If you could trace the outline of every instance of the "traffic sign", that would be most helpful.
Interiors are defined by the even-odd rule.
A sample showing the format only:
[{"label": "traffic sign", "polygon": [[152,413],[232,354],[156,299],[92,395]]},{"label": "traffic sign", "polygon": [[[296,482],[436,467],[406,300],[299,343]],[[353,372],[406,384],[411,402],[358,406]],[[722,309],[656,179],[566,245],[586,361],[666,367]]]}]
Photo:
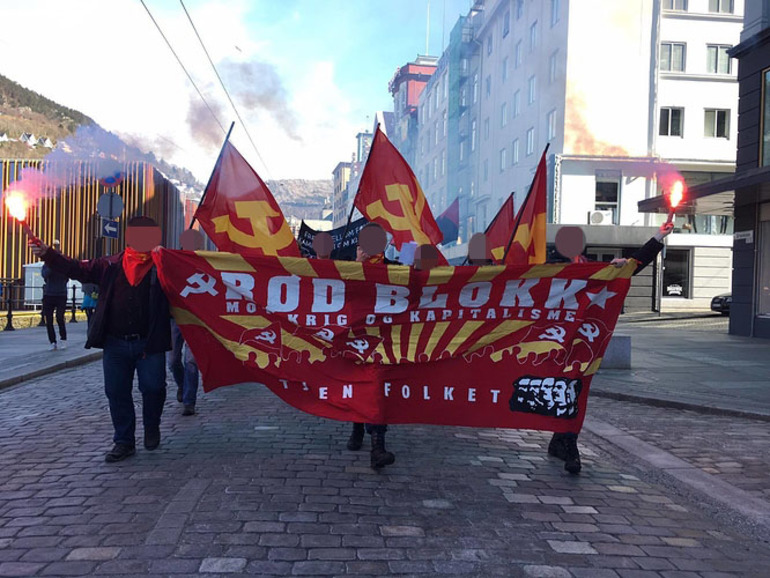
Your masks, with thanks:
[{"label": "traffic sign", "polygon": [[97,203],[97,213],[106,219],[115,219],[120,216],[123,210],[123,202],[121,197],[117,193],[111,192],[107,192],[100,196]]},{"label": "traffic sign", "polygon": [[102,237],[117,239],[119,229],[117,221],[106,219],[102,219],[102,230],[101,228]]}]

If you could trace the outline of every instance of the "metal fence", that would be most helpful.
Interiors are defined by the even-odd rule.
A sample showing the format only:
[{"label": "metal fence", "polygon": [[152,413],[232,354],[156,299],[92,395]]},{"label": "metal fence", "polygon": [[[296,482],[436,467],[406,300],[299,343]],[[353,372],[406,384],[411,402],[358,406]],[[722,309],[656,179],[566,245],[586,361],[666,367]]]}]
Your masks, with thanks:
[{"label": "metal fence", "polygon": [[[24,279],[0,279],[0,301],[5,312],[6,320],[4,331],[11,331],[15,330],[13,323],[14,314],[29,311],[39,312],[41,317],[40,324],[44,324],[42,317],[42,300],[43,294],[42,285],[33,284],[29,285],[24,285]],[[70,279],[68,286],[67,308],[70,313],[70,323],[77,323],[76,313],[83,301],[83,295],[80,282]]]}]

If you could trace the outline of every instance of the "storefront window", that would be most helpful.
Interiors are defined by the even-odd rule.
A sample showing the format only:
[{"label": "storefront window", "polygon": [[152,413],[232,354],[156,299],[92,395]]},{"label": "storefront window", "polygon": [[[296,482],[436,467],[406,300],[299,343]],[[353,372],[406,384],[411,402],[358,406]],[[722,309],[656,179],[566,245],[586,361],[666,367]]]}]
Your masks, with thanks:
[{"label": "storefront window", "polygon": [[770,209],[770,204],[761,205],[760,215],[767,218],[760,222],[759,235],[759,242],[758,253],[761,257],[759,267],[757,314],[764,316],[770,316]]},{"label": "storefront window", "polygon": [[664,267],[662,279],[662,296],[667,297],[684,298],[688,299],[691,297],[690,284],[690,251],[679,249],[667,249],[663,263]]},{"label": "storefront window", "polygon": [[762,115],[762,156],[761,161],[763,166],[770,166],[770,70],[766,70],[764,73],[762,92],[763,96],[764,107]]}]

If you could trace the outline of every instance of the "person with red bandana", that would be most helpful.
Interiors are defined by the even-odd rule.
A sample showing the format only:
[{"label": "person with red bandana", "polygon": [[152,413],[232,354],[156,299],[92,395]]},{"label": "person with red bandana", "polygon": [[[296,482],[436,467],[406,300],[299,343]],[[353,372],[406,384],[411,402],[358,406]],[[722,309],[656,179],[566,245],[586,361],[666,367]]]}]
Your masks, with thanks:
[{"label": "person with red bandana", "polygon": [[108,401],[114,430],[113,447],[105,456],[105,462],[118,462],[134,455],[136,419],[132,394],[134,373],[138,375],[138,384],[142,397],[144,436],[144,445],[147,450],[155,450],[160,444],[160,422],[166,395],[165,368],[165,352],[171,349],[171,341],[169,305],[158,280],[150,251],[161,243],[162,236],[161,229],[152,218],[140,216],[131,218],[126,225],[126,249],[117,255],[84,261],[69,258],[41,243],[31,245],[33,253],[39,257],[53,270],[85,283],[94,283],[99,286],[97,307],[92,317],[85,348],[102,348],[105,391]]}]

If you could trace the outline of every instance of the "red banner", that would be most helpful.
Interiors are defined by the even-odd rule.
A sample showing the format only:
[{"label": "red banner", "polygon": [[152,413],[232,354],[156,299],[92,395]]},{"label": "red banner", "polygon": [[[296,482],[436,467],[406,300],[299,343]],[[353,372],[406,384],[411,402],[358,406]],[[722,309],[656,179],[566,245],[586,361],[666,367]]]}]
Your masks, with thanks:
[{"label": "red banner", "polygon": [[155,255],[159,277],[172,306],[174,315],[199,364],[205,390],[245,382],[262,383],[292,406],[312,414],[340,420],[379,423],[420,423],[578,432],[582,425],[591,378],[598,368],[622,306],[635,265],[633,261],[622,268],[600,263],[538,265],[529,267],[441,267],[425,272],[403,266],[279,257],[244,257],[236,254],[201,252],[195,253],[160,249]]}]

